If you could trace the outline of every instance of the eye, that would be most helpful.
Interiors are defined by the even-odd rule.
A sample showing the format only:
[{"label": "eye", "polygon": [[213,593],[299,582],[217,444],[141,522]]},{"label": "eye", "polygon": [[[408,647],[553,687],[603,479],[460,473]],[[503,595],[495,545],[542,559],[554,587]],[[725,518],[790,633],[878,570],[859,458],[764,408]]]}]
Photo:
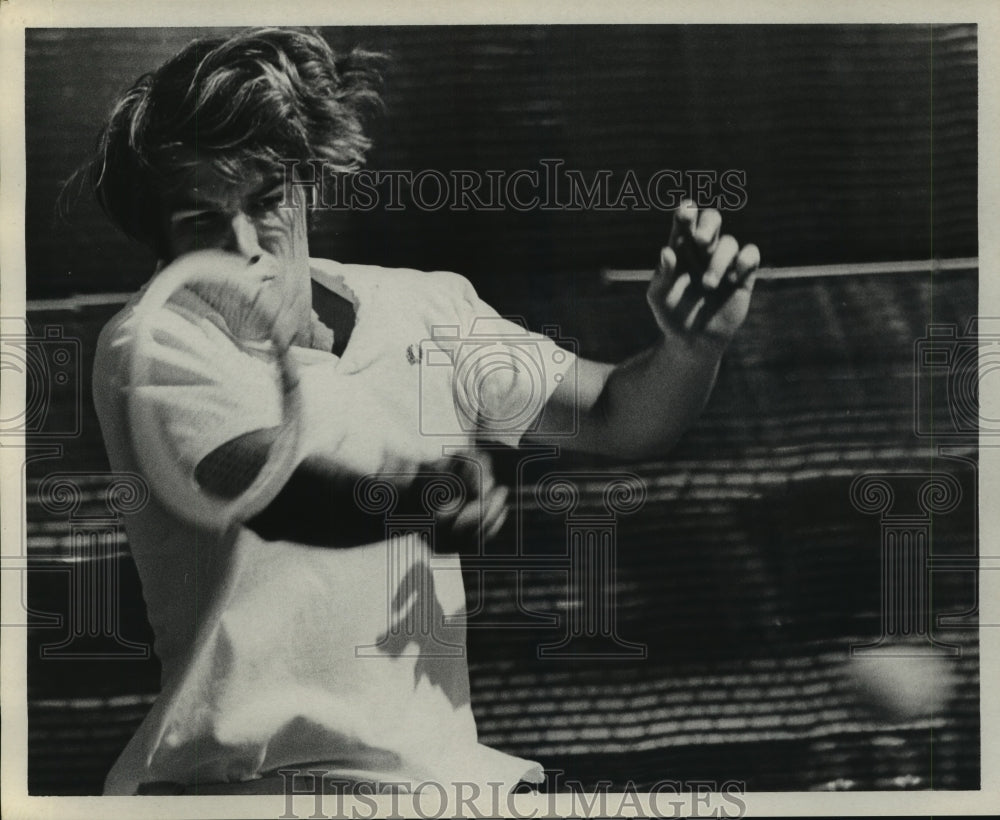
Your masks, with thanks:
[{"label": "eye", "polygon": [[277,190],[257,199],[254,203],[254,211],[258,214],[265,214],[277,210],[284,200],[284,194],[282,190]]},{"label": "eye", "polygon": [[184,230],[189,230],[193,228],[201,228],[212,225],[218,221],[220,216],[216,211],[204,210],[202,211],[186,211],[177,213],[172,217],[171,222],[174,227]]},{"label": "eye", "polygon": [[171,217],[169,232],[169,241],[175,255],[199,248],[213,247],[219,242],[219,238],[223,235],[224,223],[223,215],[214,210],[191,210],[176,213]]}]

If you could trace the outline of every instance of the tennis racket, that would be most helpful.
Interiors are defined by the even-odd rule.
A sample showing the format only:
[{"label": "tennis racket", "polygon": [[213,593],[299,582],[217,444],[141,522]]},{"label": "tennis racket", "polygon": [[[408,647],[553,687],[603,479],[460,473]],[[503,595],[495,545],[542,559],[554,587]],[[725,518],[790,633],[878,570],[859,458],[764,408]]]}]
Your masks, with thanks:
[{"label": "tennis racket", "polygon": [[[182,256],[157,274],[134,309],[127,414],[134,453],[155,497],[176,515],[189,522],[221,532],[262,512],[290,477],[296,466],[301,422],[301,396],[291,345],[293,336],[278,273],[268,259],[251,265],[239,256],[207,249]],[[196,376],[179,375],[172,359],[178,347],[203,344],[206,351]],[[180,431],[173,422],[180,414],[186,419]],[[212,401],[204,401],[205,395],[214,390]]]}]

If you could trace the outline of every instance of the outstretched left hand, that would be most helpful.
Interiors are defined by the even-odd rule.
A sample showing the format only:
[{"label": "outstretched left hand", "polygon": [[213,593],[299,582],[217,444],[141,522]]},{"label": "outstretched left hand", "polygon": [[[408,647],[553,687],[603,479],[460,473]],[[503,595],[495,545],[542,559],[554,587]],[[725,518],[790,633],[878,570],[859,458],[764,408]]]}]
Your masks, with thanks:
[{"label": "outstretched left hand", "polygon": [[720,234],[722,217],[716,209],[699,210],[691,201],[682,204],[675,213],[669,244],[661,250],[659,262],[647,292],[647,300],[665,337],[681,337],[691,342],[701,339],[724,349],[742,324],[747,314],[760,256],[758,248],[751,243],[741,247],[731,235]]}]

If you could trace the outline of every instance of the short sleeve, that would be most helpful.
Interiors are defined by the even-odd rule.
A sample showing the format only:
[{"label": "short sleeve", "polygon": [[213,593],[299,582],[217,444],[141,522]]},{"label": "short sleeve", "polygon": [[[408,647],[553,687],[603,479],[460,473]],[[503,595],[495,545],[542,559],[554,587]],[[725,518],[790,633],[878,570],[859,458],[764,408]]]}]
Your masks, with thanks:
[{"label": "short sleeve", "polygon": [[[223,444],[249,432],[278,426],[282,415],[282,396],[277,368],[274,362],[237,344],[209,314],[169,310],[158,312],[155,326],[149,329],[155,344],[143,346],[148,355],[143,383],[126,382],[124,388],[133,407],[155,422],[143,435],[160,435],[159,450],[170,452],[185,473],[191,474],[204,457]],[[136,328],[127,324],[122,327],[120,343],[134,349]],[[144,445],[138,440],[133,445],[138,448]]]},{"label": "short sleeve", "polygon": [[474,420],[481,435],[492,441],[517,446],[525,434],[534,430],[551,395],[564,380],[574,378],[577,356],[570,341],[559,339],[557,333],[545,334],[529,331],[523,321],[503,317],[479,297],[467,279],[454,274],[437,274],[445,287],[450,288],[459,322],[457,326],[435,326],[434,341],[451,356],[454,367],[454,396],[458,414],[468,420]]}]

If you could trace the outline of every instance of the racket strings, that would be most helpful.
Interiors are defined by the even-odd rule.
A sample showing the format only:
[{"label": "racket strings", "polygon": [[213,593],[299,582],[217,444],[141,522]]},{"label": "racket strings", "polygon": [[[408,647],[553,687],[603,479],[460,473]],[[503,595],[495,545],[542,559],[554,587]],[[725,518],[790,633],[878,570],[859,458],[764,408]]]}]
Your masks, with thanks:
[{"label": "racket strings", "polygon": [[241,260],[203,251],[177,261],[158,275],[139,308],[139,329],[131,376],[130,422],[136,452],[159,499],[183,518],[220,529],[257,515],[283,485],[294,468],[298,427],[298,380],[286,330],[289,323],[280,276],[249,272]]},{"label": "racket strings", "polygon": [[201,282],[189,283],[184,289],[187,294],[207,306],[222,323],[233,338],[241,343],[256,343],[273,342],[277,337],[284,301],[278,288],[269,281],[249,280],[236,282]]},{"label": "racket strings", "polygon": [[[267,394],[274,391],[283,396],[293,389],[295,380],[284,359],[283,346],[275,341],[282,303],[276,288],[266,282],[241,280],[233,281],[191,283],[187,287],[223,321],[225,330],[242,354],[253,358],[258,366],[264,366],[268,375],[268,389],[259,394],[249,390],[242,402],[261,402],[273,397]],[[195,479],[203,491],[227,501],[237,499],[257,481],[270,460],[275,441],[281,428],[280,424],[273,427],[254,430],[222,444],[202,459],[195,469]]]}]

